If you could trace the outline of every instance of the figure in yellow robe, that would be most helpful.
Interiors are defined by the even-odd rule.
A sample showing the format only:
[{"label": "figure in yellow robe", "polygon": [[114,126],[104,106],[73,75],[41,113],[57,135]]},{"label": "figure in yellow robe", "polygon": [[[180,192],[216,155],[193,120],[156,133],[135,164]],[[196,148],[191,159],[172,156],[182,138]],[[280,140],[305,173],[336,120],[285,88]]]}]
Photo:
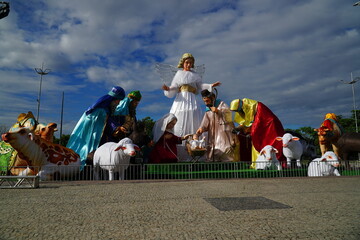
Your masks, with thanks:
[{"label": "figure in yellow robe", "polygon": [[[240,125],[236,128],[241,130],[245,134],[249,134],[251,137],[251,141],[252,145],[251,150],[251,159],[252,163],[251,167],[254,168],[255,164],[254,164],[259,154],[263,147],[267,145],[271,145],[278,150],[277,157],[282,163],[286,160],[282,152],[282,143],[274,139],[279,136],[283,136],[285,132],[281,122],[273,112],[266,106],[262,103],[248,98],[244,98],[242,99],[236,99],[231,102],[230,106],[230,110],[235,112],[234,121]],[[240,142],[240,153],[242,150],[242,145]],[[241,159],[241,161],[249,161],[246,159]]]}]

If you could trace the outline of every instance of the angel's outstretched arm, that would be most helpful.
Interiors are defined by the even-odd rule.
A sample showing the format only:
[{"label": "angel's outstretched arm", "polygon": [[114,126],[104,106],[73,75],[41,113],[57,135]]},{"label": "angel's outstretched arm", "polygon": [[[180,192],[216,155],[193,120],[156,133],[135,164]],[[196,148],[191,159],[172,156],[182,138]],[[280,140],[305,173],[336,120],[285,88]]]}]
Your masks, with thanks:
[{"label": "angel's outstretched arm", "polygon": [[210,86],[214,87],[222,85],[220,84],[222,83],[218,81],[214,83]]}]

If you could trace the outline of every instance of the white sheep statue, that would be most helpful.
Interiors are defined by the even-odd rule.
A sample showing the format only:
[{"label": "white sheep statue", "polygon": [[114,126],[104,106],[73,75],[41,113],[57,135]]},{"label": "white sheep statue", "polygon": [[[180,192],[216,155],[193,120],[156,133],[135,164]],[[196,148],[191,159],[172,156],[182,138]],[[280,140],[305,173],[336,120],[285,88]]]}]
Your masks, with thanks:
[{"label": "white sheep statue", "polygon": [[292,160],[296,160],[296,164],[300,169],[301,165],[301,162],[300,162],[302,154],[303,154],[303,147],[298,137],[294,137],[293,135],[289,133],[285,133],[282,137],[276,137],[277,142],[278,141],[282,141],[283,145],[283,155],[286,157],[287,161],[287,167],[291,168],[291,162]]},{"label": "white sheep statue", "polygon": [[337,168],[340,164],[339,163],[338,158],[334,152],[330,151],[326,152],[325,152],[323,156],[319,158],[317,158],[311,161],[308,167],[308,175],[309,177],[330,176],[341,176]]},{"label": "white sheep statue", "polygon": [[276,169],[280,171],[282,168],[280,163],[276,156],[276,153],[278,153],[278,150],[272,146],[270,145],[266,145],[260,152],[260,153],[255,163],[255,169],[258,170]]},{"label": "white sheep statue", "polygon": [[117,172],[119,173],[119,180],[124,179],[124,172],[128,167],[130,162],[130,158],[136,155],[135,149],[137,151],[141,150],[137,145],[133,144],[132,140],[128,138],[124,138],[117,143],[113,142],[109,142],[102,145],[95,151],[93,159],[94,169],[94,176],[95,180],[99,180],[99,172],[100,168],[109,171],[109,179],[110,181],[114,180],[114,173]]}]

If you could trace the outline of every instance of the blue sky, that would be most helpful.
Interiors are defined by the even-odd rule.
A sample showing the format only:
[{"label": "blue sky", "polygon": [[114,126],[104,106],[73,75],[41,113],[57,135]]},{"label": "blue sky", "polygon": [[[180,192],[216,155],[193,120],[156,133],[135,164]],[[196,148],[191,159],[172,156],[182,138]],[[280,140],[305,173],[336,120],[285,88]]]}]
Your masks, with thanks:
[{"label": "blue sky", "polygon": [[[119,0],[96,1],[90,0],[10,1],[10,15],[0,20],[0,96],[1,106],[0,125],[10,127],[21,112],[33,111],[36,117],[40,78],[33,69],[44,64],[44,68],[51,69],[50,73],[43,78],[39,121],[43,123],[53,122],[60,123],[62,94],[64,92],[63,134],[70,134],[83,112],[97,99],[108,92],[114,84],[121,86],[127,91],[140,90],[144,96],[137,110],[138,119],[148,116],[156,120],[169,111],[173,100],[165,97],[160,89],[162,82],[154,67],[157,62],[176,65],[182,53],[189,52],[195,56],[197,65],[205,64],[204,82],[209,83],[221,80],[222,84],[218,89],[220,98],[229,103],[233,99],[246,97],[261,101],[277,115],[285,127],[294,128],[305,126],[318,127],[325,113],[332,112],[348,117],[353,107],[351,86],[339,83],[340,79],[350,81],[350,72],[355,77],[360,77],[360,7],[352,6],[355,1],[317,0],[292,1],[287,0],[205,1],[182,0],[178,1],[156,0],[152,1],[142,0],[127,1]],[[355,83],[356,101],[360,104],[358,87]]]}]

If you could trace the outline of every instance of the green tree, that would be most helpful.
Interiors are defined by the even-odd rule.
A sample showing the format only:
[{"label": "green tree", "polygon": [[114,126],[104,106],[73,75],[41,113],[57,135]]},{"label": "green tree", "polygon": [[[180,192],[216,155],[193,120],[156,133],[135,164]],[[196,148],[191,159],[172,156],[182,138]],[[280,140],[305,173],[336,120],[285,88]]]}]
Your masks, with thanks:
[{"label": "green tree", "polygon": [[151,118],[149,116],[147,117],[146,117],[141,120],[140,121],[144,123],[145,128],[145,132],[147,135],[152,137],[152,130],[155,123],[155,121]]},{"label": "green tree", "polygon": [[66,146],[69,140],[70,136],[69,134],[67,135],[63,135],[59,138],[61,139],[57,138],[54,137],[54,143],[59,144],[63,146]]},{"label": "green tree", "polygon": [[313,141],[317,140],[317,133],[315,132],[313,127],[308,126],[306,127],[301,127],[298,129],[285,129],[286,132],[294,132],[302,136],[306,141],[311,142],[315,142]]},{"label": "green tree", "polygon": [[[353,109],[351,112],[351,117],[349,118],[343,118],[342,115],[340,115],[338,116],[340,125],[342,126],[344,131],[347,132],[356,132],[355,114],[355,112]],[[356,110],[356,117],[358,126],[359,128],[360,120],[360,110]]]}]

